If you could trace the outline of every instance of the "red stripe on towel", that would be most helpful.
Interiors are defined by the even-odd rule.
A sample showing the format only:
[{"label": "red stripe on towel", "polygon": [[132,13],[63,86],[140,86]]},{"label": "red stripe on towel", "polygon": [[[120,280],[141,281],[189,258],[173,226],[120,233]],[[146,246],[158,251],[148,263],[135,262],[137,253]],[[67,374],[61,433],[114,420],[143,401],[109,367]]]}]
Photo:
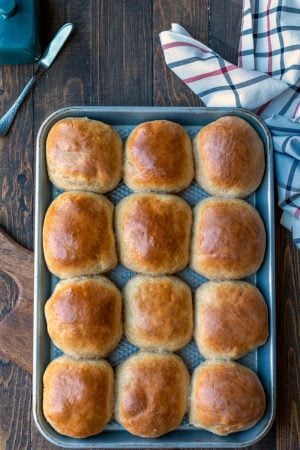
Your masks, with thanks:
[{"label": "red stripe on towel", "polygon": [[206,53],[209,53],[209,50],[206,49],[197,45],[188,43],[186,42],[175,42],[171,43],[165,44],[162,46],[163,50],[165,50],[176,47],[184,46],[196,48]]},{"label": "red stripe on towel", "polygon": [[261,106],[257,111],[256,113],[259,117],[262,113],[267,107],[271,102],[271,100]]},{"label": "red stripe on towel", "polygon": [[184,79],[182,80],[186,83],[191,83],[197,81],[201,79],[206,78],[213,76],[214,76],[227,72],[237,69],[237,66],[233,65],[229,65],[231,66],[221,68],[208,73],[198,75]]}]

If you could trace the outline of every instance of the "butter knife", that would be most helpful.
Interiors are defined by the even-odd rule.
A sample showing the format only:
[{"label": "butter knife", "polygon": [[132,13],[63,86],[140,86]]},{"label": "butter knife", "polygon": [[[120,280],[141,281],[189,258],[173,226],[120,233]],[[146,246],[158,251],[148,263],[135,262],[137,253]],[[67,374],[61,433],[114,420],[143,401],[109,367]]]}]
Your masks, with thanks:
[{"label": "butter knife", "polygon": [[34,84],[49,68],[52,65],[63,46],[69,37],[74,27],[72,23],[67,23],[60,28],[57,32],[52,40],[44,52],[41,58],[37,63],[37,67],[32,77],[29,81],[16,100],[4,116],[0,120],[0,136],[5,136],[8,132],[20,106],[30,90]]}]

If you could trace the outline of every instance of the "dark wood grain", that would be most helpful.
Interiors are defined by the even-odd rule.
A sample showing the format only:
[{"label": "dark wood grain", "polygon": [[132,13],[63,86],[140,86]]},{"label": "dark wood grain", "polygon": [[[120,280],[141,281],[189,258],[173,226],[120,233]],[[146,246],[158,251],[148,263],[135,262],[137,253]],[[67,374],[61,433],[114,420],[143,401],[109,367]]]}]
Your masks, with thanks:
[{"label": "dark wood grain", "polygon": [[6,311],[6,315],[0,319],[0,357],[7,358],[14,362],[28,372],[32,373],[32,349],[33,327],[33,253],[18,244],[0,228],[0,246],[1,250],[0,267],[0,271],[10,277],[11,282],[14,282],[14,292],[17,292],[18,297],[13,307],[10,311]]},{"label": "dark wood grain", "polygon": [[[122,105],[201,105],[200,101],[165,65],[158,38],[159,31],[169,29],[172,22],[179,22],[196,38],[207,44],[230,61],[236,62],[242,0],[74,0],[69,2],[60,0],[42,0],[41,4],[42,38],[44,47],[60,25],[68,21],[74,22],[77,30],[46,77],[37,84],[32,95],[25,101],[8,137],[0,139],[0,224],[18,241],[31,250],[33,245],[33,175],[34,141],[40,124],[52,112],[64,106],[85,104]],[[278,211],[276,229],[277,254],[278,358],[278,392],[277,419],[271,432],[259,443],[251,447],[251,450],[299,450],[300,434],[300,346],[300,252],[295,249],[289,233],[280,226]],[[2,359],[0,366],[0,450],[53,450],[57,448],[44,440],[33,425],[31,430],[31,377],[13,364]],[[0,104],[3,112],[11,102],[32,73],[34,67],[28,66],[0,67]],[[0,272],[0,318],[4,317],[17,301],[17,285],[6,275]]]},{"label": "dark wood grain", "polygon": [[170,29],[172,23],[178,23],[187,28],[188,31],[196,38],[207,44],[208,42],[208,0],[153,0],[153,104],[163,106],[179,106],[203,106],[198,97],[179,79],[168,68],[165,63],[159,40],[159,32]]},{"label": "dark wood grain", "polygon": [[31,418],[31,376],[26,372],[10,362],[2,360],[0,368],[0,446],[1,450],[26,450],[30,448],[31,442],[30,428]]},{"label": "dark wood grain", "polygon": [[300,252],[295,247],[289,232],[279,225],[279,220],[281,213],[277,208],[276,246],[277,258],[276,272],[277,310],[277,347],[278,351],[277,362],[277,397],[276,438],[276,450],[299,450],[300,446],[300,301]]},{"label": "dark wood grain", "polygon": [[34,134],[35,139],[37,131],[44,119],[52,112],[66,106],[85,104],[93,104],[93,92],[92,81],[93,77],[92,54],[92,20],[93,6],[94,2],[90,1],[80,0],[69,2],[63,2],[59,0],[44,0],[41,3],[42,11],[41,15],[43,32],[42,36],[44,48],[58,28],[65,22],[73,22],[76,26],[73,34],[57,59],[54,65],[50,69],[47,74],[34,88],[34,114],[33,118]]},{"label": "dark wood grain", "polygon": [[152,105],[152,0],[115,0],[111,2],[104,0],[93,2],[93,35],[92,58],[92,71],[93,75],[92,100],[93,104],[102,105]]},{"label": "dark wood grain", "polygon": [[242,0],[228,0],[224,1],[216,0],[209,0],[209,46],[212,48],[224,58],[233,63],[237,63],[241,17],[242,5]]},{"label": "dark wood grain", "polygon": [[[23,245],[32,249],[33,239],[33,150],[32,127],[33,101],[32,96],[27,98],[8,136],[0,138],[0,226],[6,230],[10,235]],[[30,434],[31,412],[30,400],[31,396],[31,377],[24,371],[6,360],[0,360],[0,449],[25,449],[29,448],[31,438]],[[0,74],[0,98],[1,112],[5,111],[15,99],[32,74],[33,66],[19,66],[9,67],[1,67]],[[8,305],[6,312],[14,306],[17,300],[17,286],[8,276],[1,275],[2,288],[0,293],[6,295],[1,301]]]},{"label": "dark wood grain", "polygon": [[[14,238],[23,245],[32,249],[32,236],[33,214],[32,202],[33,182],[33,151],[32,128],[33,99],[30,95],[25,101],[24,106],[19,113],[18,118],[14,123],[9,135],[0,139],[0,166],[1,170],[0,187],[0,225]],[[16,66],[12,67],[6,66],[1,69],[0,74],[0,92],[3,91],[2,97],[1,108],[4,111],[9,107],[28,80],[32,76],[33,68],[30,66]]]}]

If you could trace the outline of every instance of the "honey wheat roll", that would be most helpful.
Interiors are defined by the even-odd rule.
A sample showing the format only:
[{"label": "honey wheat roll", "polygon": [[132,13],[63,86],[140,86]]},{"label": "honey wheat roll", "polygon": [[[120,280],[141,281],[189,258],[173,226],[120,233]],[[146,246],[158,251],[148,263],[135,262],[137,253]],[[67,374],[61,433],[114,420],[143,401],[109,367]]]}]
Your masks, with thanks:
[{"label": "honey wheat roll", "polygon": [[122,152],[122,142],[117,132],[109,125],[100,121],[92,120],[85,118],[68,117],[56,122],[50,130],[46,142],[46,155],[48,174],[51,182],[56,186],[64,190],[79,190],[90,191],[98,193],[105,193],[116,187],[121,178]]},{"label": "honey wheat roll", "polygon": [[177,355],[166,353],[140,352],[129,357],[116,370],[116,387],[115,418],[126,430],[135,435],[148,438],[155,438],[163,435],[178,427],[187,411],[188,403],[189,374],[183,362]]},{"label": "honey wheat roll", "polygon": [[252,274],[258,270],[263,261],[266,245],[266,235],[263,222],[258,212],[249,203],[239,199],[227,199],[211,197],[199,202],[194,211],[193,236],[191,250],[191,268],[206,278],[214,280],[237,279],[243,278]]},{"label": "honey wheat roll", "polygon": [[75,438],[85,438],[102,432],[112,416],[114,389],[114,375],[111,367],[105,360],[76,360],[66,356],[62,356],[52,361],[46,369],[43,378],[44,387],[43,392],[43,412],[46,419],[57,432],[63,435]]},{"label": "honey wheat roll", "polygon": [[235,197],[244,198],[257,189],[262,180],[265,168],[264,146],[262,141],[257,133],[251,125],[243,119],[235,116],[225,116],[202,128],[193,141],[193,148],[195,160],[196,172],[196,180],[202,188],[212,195],[223,197]]},{"label": "honey wheat roll", "polygon": [[122,301],[120,292],[112,282],[103,276],[89,276],[63,280],[57,284],[53,293],[45,305],[45,314],[48,332],[55,345],[65,353],[77,358],[97,358],[106,356],[117,346],[122,334]]},{"label": "honey wheat roll", "polygon": [[162,349],[171,351],[175,351],[183,347],[191,340],[193,327],[193,318],[192,297],[190,287],[177,277],[171,276],[161,276],[155,277],[138,275],[130,279],[123,290],[124,304],[124,332],[128,340],[139,348],[150,349]]},{"label": "honey wheat roll", "polygon": [[255,425],[264,413],[266,405],[266,399],[263,387],[257,375],[250,369],[240,364],[230,361],[205,361],[194,370],[192,378],[190,416],[190,423],[195,426],[209,431],[215,434],[222,436],[247,429]]},{"label": "honey wheat roll", "polygon": [[188,264],[192,216],[191,207],[182,199],[174,195],[160,194],[131,194],[122,200],[116,205],[115,226],[121,264],[136,272],[151,275],[171,274],[181,270]]},{"label": "honey wheat roll", "polygon": [[124,174],[124,181],[131,189],[137,192],[144,191],[150,191],[166,193],[178,192],[184,189],[190,185],[194,176],[194,165],[192,151],[192,143],[187,133],[181,125],[167,120],[155,120],[142,123],[133,129],[127,140],[125,147]]},{"label": "honey wheat roll", "polygon": [[114,232],[113,231],[113,204],[103,195],[77,191],[61,193],[50,205],[45,216],[43,228],[43,247],[45,260],[49,270],[59,278],[70,278],[79,276],[103,273],[115,267],[117,263],[117,257]]},{"label": "honey wheat roll", "polygon": [[194,337],[200,352],[207,359],[224,359],[231,358],[236,359],[251,351],[266,342],[268,335],[268,309],[265,301],[259,290],[253,285],[249,283],[241,281],[232,281],[214,282],[210,281],[202,284],[196,291],[195,296],[195,322]]}]

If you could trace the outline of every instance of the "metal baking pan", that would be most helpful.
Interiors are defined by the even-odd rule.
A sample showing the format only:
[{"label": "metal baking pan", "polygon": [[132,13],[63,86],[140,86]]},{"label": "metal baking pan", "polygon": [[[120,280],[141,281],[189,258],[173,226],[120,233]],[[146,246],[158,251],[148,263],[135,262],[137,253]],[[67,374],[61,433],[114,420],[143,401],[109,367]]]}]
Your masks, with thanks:
[{"label": "metal baking pan", "polygon": [[[261,439],[268,431],[274,418],[276,389],[276,337],[274,268],[275,263],[274,252],[274,201],[273,160],[271,139],[268,130],[261,120],[252,113],[242,109],[218,108],[162,107],[83,107],[67,107],[54,113],[47,118],[40,128],[37,139],[35,219],[34,332],[33,403],[33,412],[36,425],[45,438],[56,445],[71,448],[196,448],[206,447],[223,448],[248,446]],[[177,122],[183,125],[191,137],[203,126],[225,115],[234,115],[245,119],[254,127],[264,142],[266,162],[266,168],[263,181],[258,190],[246,200],[257,208],[265,224],[267,235],[267,248],[263,264],[258,272],[247,279],[258,286],[266,299],[269,309],[270,336],[266,344],[242,358],[240,362],[253,369],[262,381],[267,397],[267,406],[263,418],[251,429],[233,434],[226,437],[220,437],[204,430],[189,426],[187,416],[178,429],[162,437],[155,439],[146,439],[137,437],[130,434],[114,421],[110,422],[103,433],[86,439],[74,439],[63,436],[54,431],[44,418],[42,408],[43,373],[49,362],[60,354],[48,337],[44,315],[44,304],[49,297],[57,281],[49,272],[45,264],[42,247],[42,226],[45,213],[51,201],[59,192],[50,183],[47,174],[45,156],[45,144],[48,131],[56,121],[69,116],[96,119],[109,123],[116,128],[124,141],[133,127],[142,122],[157,119],[166,119]],[[190,371],[198,365],[202,359],[193,341],[178,353],[186,363]],[[123,338],[118,347],[108,358],[113,367],[137,349]],[[180,195],[193,207],[199,200],[209,196],[194,183]],[[107,274],[119,287],[123,286],[133,273],[120,265]],[[205,279],[188,268],[176,274],[186,281],[194,291]],[[106,196],[115,203],[131,192],[122,182],[117,188]]]}]

